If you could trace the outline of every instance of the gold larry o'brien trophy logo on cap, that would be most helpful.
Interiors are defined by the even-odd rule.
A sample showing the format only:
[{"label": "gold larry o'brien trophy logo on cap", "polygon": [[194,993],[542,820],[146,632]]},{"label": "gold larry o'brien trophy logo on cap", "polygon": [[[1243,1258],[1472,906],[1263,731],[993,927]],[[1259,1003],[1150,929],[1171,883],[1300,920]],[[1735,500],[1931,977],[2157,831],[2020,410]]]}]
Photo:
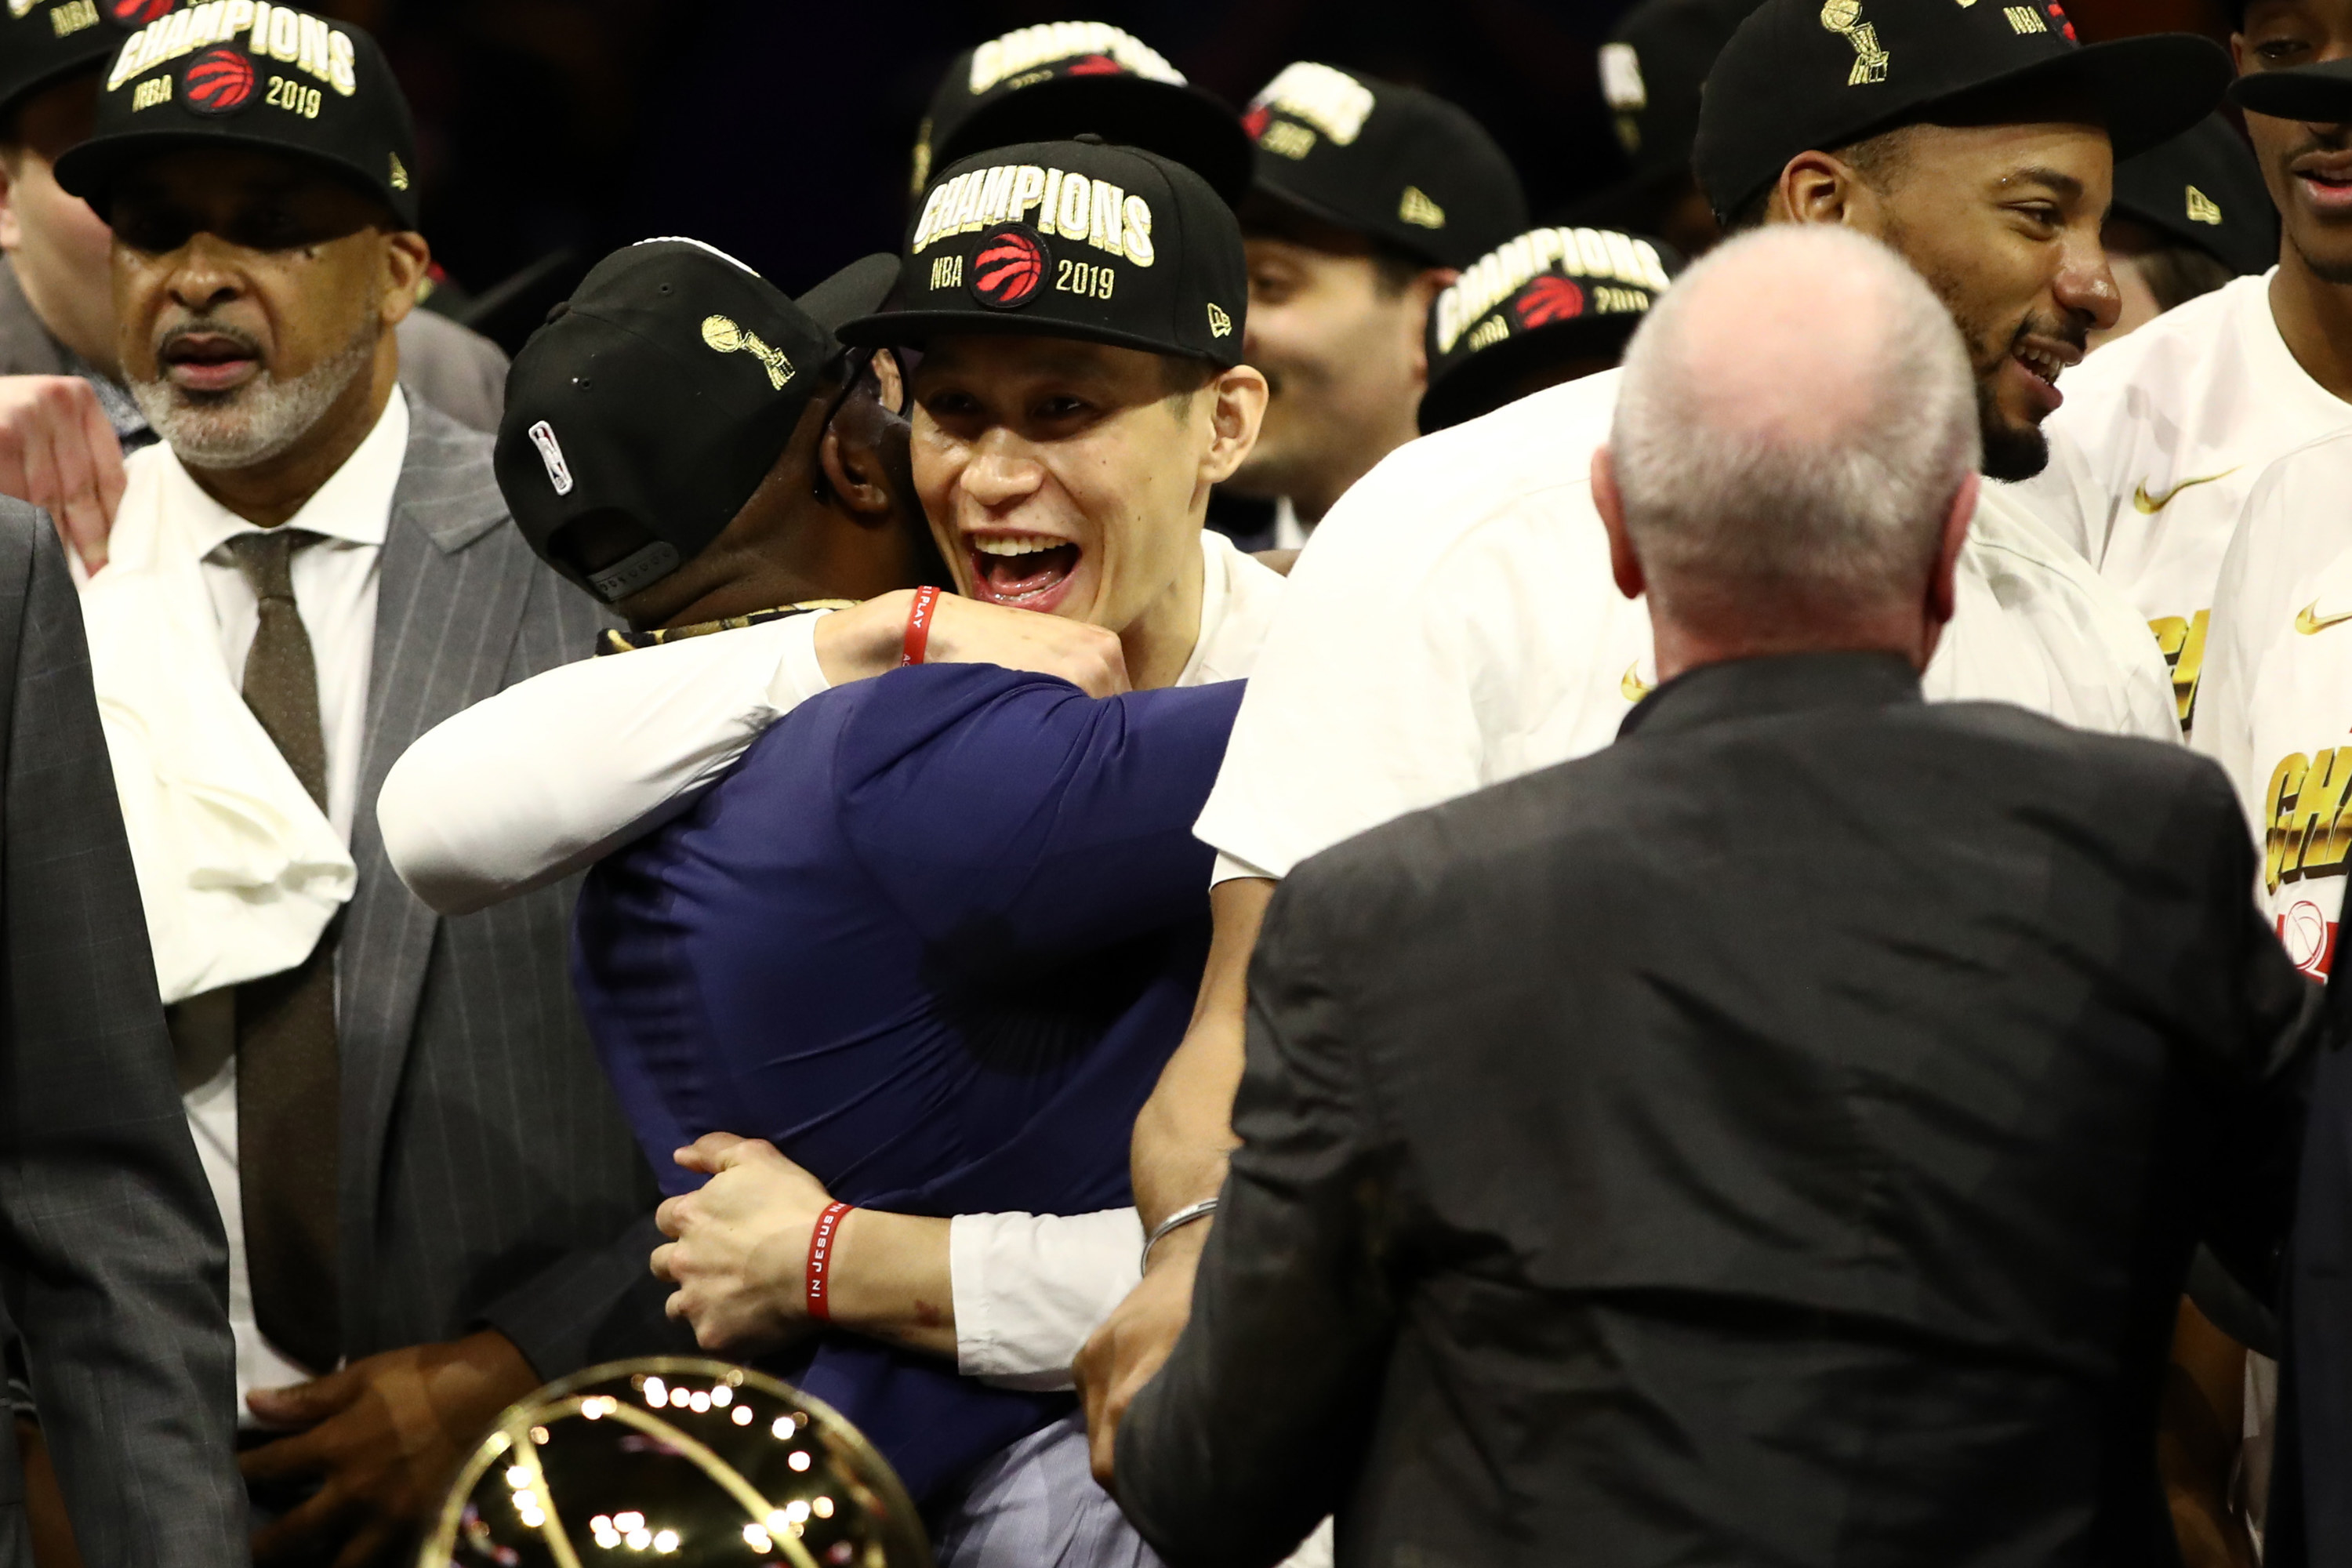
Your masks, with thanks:
[{"label": "gold larry o'brien trophy logo on cap", "polygon": [[590,1568],[595,1564],[670,1560],[684,1568],[932,1568],[933,1559],[915,1509],[889,1466],[838,1413],[757,1372],[702,1358],[663,1357],[609,1363],[550,1384],[507,1409],[459,1473],[434,1533],[417,1558],[419,1568]]},{"label": "gold larry o'brien trophy logo on cap", "polygon": [[727,316],[715,314],[706,318],[700,326],[703,342],[720,354],[740,352],[750,353],[763,365],[773,388],[781,391],[794,375],[794,367],[782,352],[766,343],[757,333],[747,330]]},{"label": "gold larry o'brien trophy logo on cap", "polygon": [[1858,56],[1847,80],[1850,87],[1886,81],[1890,57],[1879,45],[1874,25],[1862,22],[1860,0],[1826,0],[1819,17],[1824,29],[1844,36]]}]

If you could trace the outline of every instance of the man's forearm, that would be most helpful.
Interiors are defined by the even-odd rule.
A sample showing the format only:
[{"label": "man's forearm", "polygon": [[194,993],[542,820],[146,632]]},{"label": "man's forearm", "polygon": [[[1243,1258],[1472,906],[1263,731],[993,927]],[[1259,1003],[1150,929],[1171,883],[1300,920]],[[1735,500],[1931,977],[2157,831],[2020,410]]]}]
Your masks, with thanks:
[{"label": "man's forearm", "polygon": [[1148,1232],[1178,1209],[1216,1194],[1224,1181],[1226,1156],[1235,1143],[1231,1126],[1233,1100],[1244,1065],[1247,968],[1265,909],[1277,884],[1266,879],[1229,879],[1212,889],[1214,937],[1192,1025],[1138,1120],[1132,1147],[1131,1173],[1137,1205]]}]

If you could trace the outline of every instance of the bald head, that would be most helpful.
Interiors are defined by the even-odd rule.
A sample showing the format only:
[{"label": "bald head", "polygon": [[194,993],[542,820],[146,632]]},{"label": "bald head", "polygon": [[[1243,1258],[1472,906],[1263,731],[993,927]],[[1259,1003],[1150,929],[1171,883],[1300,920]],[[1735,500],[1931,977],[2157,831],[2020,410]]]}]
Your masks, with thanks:
[{"label": "bald head", "polygon": [[1735,240],[1691,268],[1659,302],[1629,347],[1607,463],[1627,541],[1639,560],[1654,612],[1780,645],[1840,621],[1923,604],[1956,497],[1979,465],[1978,419],[1971,373],[1950,316],[1909,266],[1878,243],[1838,226],[1773,226]]}]

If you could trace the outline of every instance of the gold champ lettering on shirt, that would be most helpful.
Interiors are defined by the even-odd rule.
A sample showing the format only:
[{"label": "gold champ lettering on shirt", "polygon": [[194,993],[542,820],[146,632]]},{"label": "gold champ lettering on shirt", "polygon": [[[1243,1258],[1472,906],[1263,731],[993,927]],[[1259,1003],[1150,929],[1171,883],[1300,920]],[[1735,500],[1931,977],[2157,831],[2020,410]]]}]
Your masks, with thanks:
[{"label": "gold champ lettering on shirt", "polygon": [[2347,785],[2352,785],[2352,744],[2309,754],[2295,752],[2282,758],[2273,769],[2264,796],[2265,847],[2264,879],[2266,889],[2274,892],[2284,882],[2344,874],[2347,848],[2352,848],[2352,808],[2347,808]]}]

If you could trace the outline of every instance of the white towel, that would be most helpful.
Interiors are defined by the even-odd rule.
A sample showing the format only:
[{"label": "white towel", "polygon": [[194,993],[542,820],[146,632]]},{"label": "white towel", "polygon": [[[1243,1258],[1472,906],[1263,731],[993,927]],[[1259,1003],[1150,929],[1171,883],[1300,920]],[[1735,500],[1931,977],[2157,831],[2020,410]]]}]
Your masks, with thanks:
[{"label": "white towel", "polygon": [[128,459],[128,485],[110,541],[110,563],[81,593],[98,701],[138,878],[163,1000],[167,1004],[294,967],[312,951],[328,922],[355,889],[355,866],[339,834],[302,786],[243,700],[237,679],[228,670],[195,548],[165,504],[169,453],[157,447]]}]

